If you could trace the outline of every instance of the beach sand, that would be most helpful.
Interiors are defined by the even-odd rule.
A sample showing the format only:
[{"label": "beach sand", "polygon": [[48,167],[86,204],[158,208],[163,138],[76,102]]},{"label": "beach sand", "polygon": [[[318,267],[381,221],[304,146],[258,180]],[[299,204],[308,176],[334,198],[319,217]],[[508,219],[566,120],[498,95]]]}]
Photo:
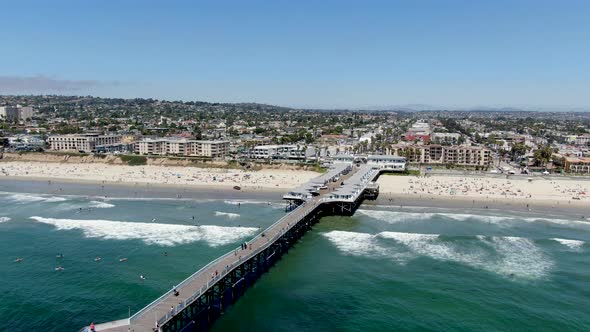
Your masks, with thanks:
[{"label": "beach sand", "polygon": [[[69,164],[29,162],[0,162],[0,187],[2,191],[16,191],[43,192],[57,194],[79,194],[96,196],[194,198],[238,199],[242,197],[280,200],[283,193],[319,175],[312,171],[267,169],[258,171],[251,171],[186,167],[154,166],[133,166],[94,164]],[[426,177],[382,175],[378,180],[380,187],[380,195],[376,203],[367,201],[366,204],[380,204],[394,206],[447,207],[508,210],[541,213],[566,214],[579,217],[590,218],[590,179],[551,178],[533,177],[531,181],[526,177],[515,176],[508,179],[502,177],[431,175]],[[241,187],[240,191],[232,189],[236,185]]]},{"label": "beach sand", "polygon": [[574,180],[566,178],[533,178],[530,182],[527,177],[496,178],[469,176],[430,176],[426,177],[408,176],[393,176],[383,175],[379,178],[380,192],[379,198],[376,204],[399,206],[443,207],[452,208],[468,208],[488,210],[517,211],[573,216],[577,218],[590,218],[590,181],[585,179]]},{"label": "beach sand", "polygon": [[319,175],[318,173],[310,171],[299,171],[268,169],[257,171],[250,171],[226,169],[164,166],[128,166],[124,165],[56,163],[22,162],[0,162],[0,177],[37,179],[38,180],[54,180],[93,183],[113,183],[130,184],[142,186],[153,185],[190,186],[198,187],[231,188],[239,185],[244,191],[267,190],[284,190],[293,188]]}]

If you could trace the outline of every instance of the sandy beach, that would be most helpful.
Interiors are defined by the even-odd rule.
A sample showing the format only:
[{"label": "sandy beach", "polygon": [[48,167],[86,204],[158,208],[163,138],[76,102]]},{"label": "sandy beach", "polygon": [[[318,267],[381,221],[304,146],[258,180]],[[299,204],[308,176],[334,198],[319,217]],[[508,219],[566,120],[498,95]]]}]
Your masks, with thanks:
[{"label": "sandy beach", "polygon": [[95,183],[115,183],[141,185],[162,185],[228,188],[239,186],[245,191],[266,190],[281,190],[293,188],[319,175],[311,171],[299,171],[268,169],[257,171],[250,171],[226,169],[164,166],[134,166],[82,163],[78,164],[70,163],[9,162],[0,162],[0,177],[39,179],[67,181],[75,181]]},{"label": "sandy beach", "polygon": [[[9,161],[0,163],[0,178],[6,186],[13,179],[12,187],[21,187],[28,181],[42,183],[53,181],[52,185],[42,190],[53,193],[79,192],[87,194],[88,189],[77,188],[76,184],[85,184],[101,195],[137,197],[162,195],[166,197],[203,197],[203,193],[210,193],[217,197],[239,197],[240,193],[257,193],[266,198],[280,198],[281,194],[319,175],[313,171],[267,169],[251,171],[173,166],[134,166],[82,163],[50,163]],[[547,178],[535,177],[530,181],[525,177],[497,178],[492,177],[433,175],[427,177],[382,175],[379,179],[380,193],[378,204],[409,206],[451,207],[561,213],[590,216],[590,179]],[[236,185],[242,187],[240,192],[231,189]],[[35,190],[39,185],[31,184],[29,190]]]},{"label": "sandy beach", "polygon": [[536,177],[530,181],[525,177],[500,178],[455,176],[430,176],[426,177],[408,176],[390,176],[384,175],[379,178],[380,190],[378,204],[395,205],[400,206],[447,207],[506,210],[543,213],[566,214],[579,217],[583,216],[590,217],[590,181],[585,179],[573,180],[565,178],[561,179]]}]

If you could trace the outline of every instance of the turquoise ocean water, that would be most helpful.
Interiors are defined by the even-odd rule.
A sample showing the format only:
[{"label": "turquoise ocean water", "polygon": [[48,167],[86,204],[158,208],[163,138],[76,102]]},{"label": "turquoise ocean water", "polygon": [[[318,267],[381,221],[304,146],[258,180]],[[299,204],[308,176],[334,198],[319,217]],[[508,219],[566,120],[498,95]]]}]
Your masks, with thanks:
[{"label": "turquoise ocean water", "polygon": [[[353,217],[325,217],[228,312],[215,325],[215,331],[333,331],[477,331],[590,331],[590,223],[556,216],[537,216],[494,211],[432,209],[363,205]],[[240,200],[208,199],[141,199],[135,198],[99,199],[94,197],[3,192],[0,197],[0,331],[76,331],[91,321],[102,322],[123,318],[136,311],[211,260],[255,235],[259,227],[264,228],[285,213],[280,201]]]}]

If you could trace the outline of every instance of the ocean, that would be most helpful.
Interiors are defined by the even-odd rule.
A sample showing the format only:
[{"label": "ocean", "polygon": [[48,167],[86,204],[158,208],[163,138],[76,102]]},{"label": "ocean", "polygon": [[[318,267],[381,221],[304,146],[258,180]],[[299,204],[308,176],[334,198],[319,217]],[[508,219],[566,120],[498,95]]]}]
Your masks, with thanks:
[{"label": "ocean", "polygon": [[[539,215],[502,211],[393,206],[364,204],[353,217],[325,217],[317,224],[215,324],[213,331],[386,331],[589,331],[590,324],[590,222],[556,215]],[[224,199],[217,196],[182,198],[148,198],[74,195],[70,189],[51,194],[16,192],[4,185],[0,194],[0,319],[0,331],[76,331],[93,321],[102,322],[124,318],[150,302],[211,260],[244,242],[284,214],[284,204],[276,199]]]}]

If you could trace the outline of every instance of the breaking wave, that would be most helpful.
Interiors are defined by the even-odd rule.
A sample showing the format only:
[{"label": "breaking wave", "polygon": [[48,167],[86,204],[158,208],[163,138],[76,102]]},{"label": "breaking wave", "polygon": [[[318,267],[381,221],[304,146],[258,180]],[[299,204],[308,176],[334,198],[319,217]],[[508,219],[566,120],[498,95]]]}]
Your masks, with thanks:
[{"label": "breaking wave", "polygon": [[257,228],[244,227],[226,227],[210,225],[198,226],[171,224],[152,223],[98,220],[89,220],[57,219],[34,216],[29,218],[41,223],[52,225],[59,230],[81,230],[85,237],[120,240],[140,240],[149,245],[172,246],[200,241],[204,241],[211,246],[217,246],[229,244],[237,241],[245,237],[253,235],[257,230]]},{"label": "breaking wave", "polygon": [[240,217],[240,214],[232,213],[225,212],[215,211],[215,216],[224,216],[230,219],[235,219]]},{"label": "breaking wave", "polygon": [[426,234],[391,232],[382,232],[375,235],[363,233],[340,231],[331,231],[322,235],[327,238],[340,250],[344,253],[357,256],[380,257],[388,257],[404,265],[407,261],[421,257],[427,257],[438,260],[458,263],[495,273],[505,277],[516,277],[526,279],[538,279],[547,275],[553,265],[553,261],[549,258],[530,239],[515,237],[488,237],[484,236],[455,238],[433,234]]},{"label": "breaking wave", "polygon": [[11,219],[12,218],[6,217],[0,217],[0,223],[10,221]]},{"label": "breaking wave", "polygon": [[285,206],[284,205],[268,201],[254,200],[224,200],[224,204],[237,206],[238,205],[243,205],[247,204],[252,205],[265,205],[270,206],[274,208],[282,208]]},{"label": "breaking wave", "polygon": [[464,214],[442,213],[420,212],[402,212],[394,211],[372,210],[360,209],[356,211],[371,218],[391,223],[396,223],[423,220],[427,218],[440,217],[451,219],[457,221],[466,221],[472,219],[488,223],[500,223],[504,221],[508,221],[514,219],[509,217],[478,215]]},{"label": "breaking wave", "polygon": [[89,207],[94,208],[111,208],[116,207],[114,206],[116,205],[105,202],[99,201],[90,201],[89,203]]},{"label": "breaking wave", "polygon": [[116,205],[101,201],[89,201],[83,202],[69,201],[66,202],[62,202],[54,208],[59,211],[63,211],[83,209],[94,208],[101,209],[112,208]]},{"label": "breaking wave", "polygon": [[551,240],[558,242],[563,245],[569,247],[570,249],[578,251],[582,249],[582,247],[585,243],[584,241],[578,240],[567,239],[557,238],[551,238]]},{"label": "breaking wave", "polygon": [[46,195],[24,194],[13,194],[6,196],[7,199],[17,203],[31,203],[38,202],[45,203],[62,202],[67,200],[66,198],[62,197]]},{"label": "breaking wave", "polygon": [[457,221],[467,221],[472,220],[478,222],[495,224],[501,226],[507,226],[511,224],[520,222],[539,223],[568,228],[590,230],[590,223],[583,221],[537,217],[529,217],[521,218],[514,216],[500,216],[484,215],[462,214],[435,212],[412,212],[390,211],[378,210],[360,209],[356,211],[365,216],[378,220],[393,224],[398,223],[418,221],[422,221],[426,219],[440,218]]}]

